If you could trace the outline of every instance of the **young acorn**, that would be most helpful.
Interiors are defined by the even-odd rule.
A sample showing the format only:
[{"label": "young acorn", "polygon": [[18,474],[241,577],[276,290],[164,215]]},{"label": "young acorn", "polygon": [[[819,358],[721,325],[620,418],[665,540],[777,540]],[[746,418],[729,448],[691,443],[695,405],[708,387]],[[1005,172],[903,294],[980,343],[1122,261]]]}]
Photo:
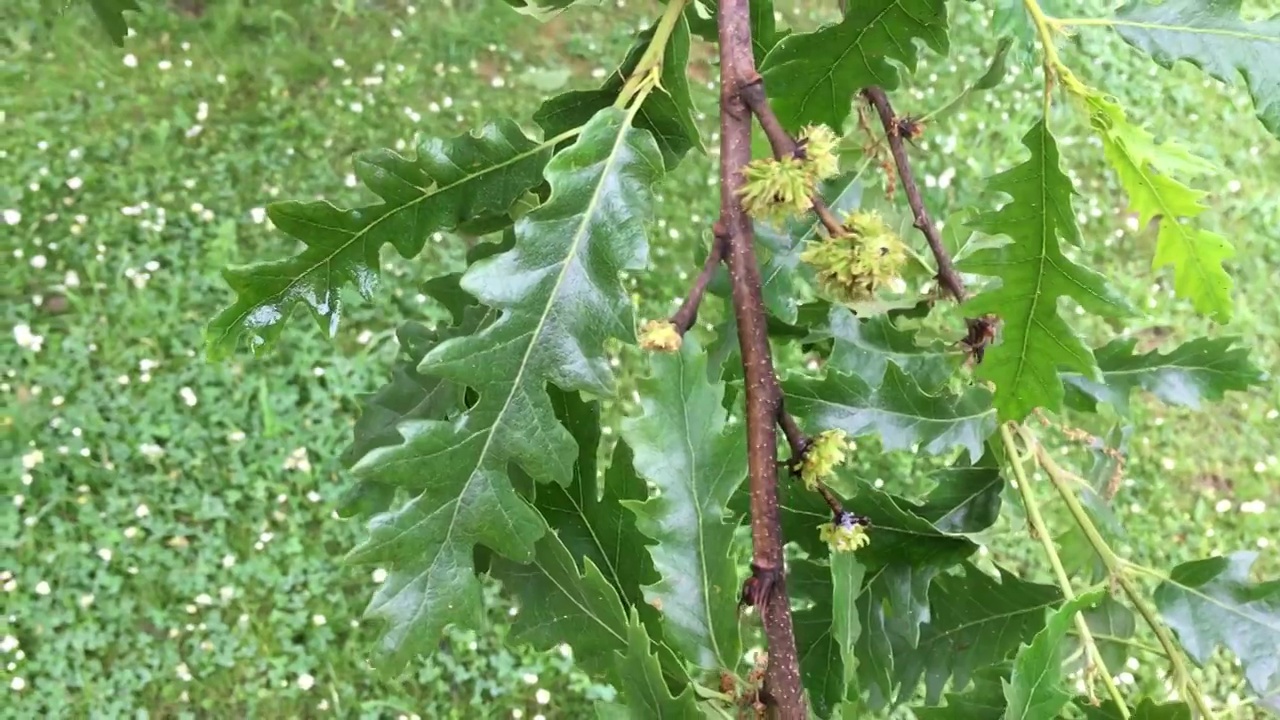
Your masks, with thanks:
[{"label": "young acorn", "polygon": [[810,243],[800,256],[801,260],[814,268],[819,290],[835,301],[849,304],[868,301],[873,298],[877,290],[898,278],[907,260],[906,248],[898,236],[875,211],[855,211],[844,218],[844,233]]}]

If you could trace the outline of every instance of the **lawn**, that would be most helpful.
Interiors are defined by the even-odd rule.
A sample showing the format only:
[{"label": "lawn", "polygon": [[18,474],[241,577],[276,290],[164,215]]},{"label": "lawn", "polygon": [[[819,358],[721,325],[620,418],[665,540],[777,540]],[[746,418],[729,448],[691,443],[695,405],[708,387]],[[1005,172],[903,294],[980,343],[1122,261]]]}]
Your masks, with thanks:
[{"label": "lawn", "polygon": [[[505,617],[515,611],[491,586],[488,629],[449,632],[438,652],[399,677],[381,677],[365,661],[378,636],[359,616],[382,573],[339,564],[362,530],[333,516],[334,503],[352,479],[337,460],[359,409],[359,396],[380,386],[397,351],[393,330],[406,318],[436,323],[446,312],[417,291],[423,280],[461,267],[466,238],[440,235],[416,261],[388,255],[383,285],[371,301],[354,297],[333,340],[299,312],[272,354],[211,364],[202,357],[202,325],[232,298],[218,272],[224,265],[286,255],[293,242],[271,228],[262,207],[275,199],[326,199],[343,207],[372,201],[351,172],[351,154],[383,146],[410,153],[416,137],[457,135],[485,118],[528,118],[546,93],[600,82],[656,5],[632,1],[576,7],[541,28],[497,0],[456,0],[432,3],[295,0],[150,3],[121,49],[109,44],[83,3],[9,0],[1,10],[3,63],[0,310],[8,341],[0,344],[0,442],[6,466],[0,540],[0,653],[5,691],[0,717],[581,717],[593,699],[611,694],[575,670],[570,655],[504,647]],[[1065,107],[1055,117],[1067,163],[1079,183],[1084,252],[1148,312],[1137,327],[1145,347],[1206,334],[1238,334],[1272,375],[1280,364],[1280,144],[1254,119],[1248,98],[1181,65],[1168,74],[1099,29],[1076,38],[1065,54],[1085,80],[1112,90],[1153,132],[1179,138],[1223,167],[1200,186],[1210,191],[1207,223],[1236,243],[1237,318],[1229,328],[1214,328],[1171,294],[1169,275],[1150,270],[1154,234],[1132,222],[1088,128]],[[1280,573],[1280,390],[1271,385],[1194,413],[1139,401],[1118,508],[1126,517],[1131,557],[1160,566],[1213,552],[1258,549],[1269,577]],[[914,154],[936,217],[981,198],[982,179],[1020,159],[1017,141],[1040,108],[1038,70],[1014,62],[1003,84],[932,122]],[[717,206],[713,156],[692,156],[664,183],[652,226],[655,272],[636,286],[646,317],[667,313]],[[953,57],[926,55],[912,84],[894,95],[900,112],[927,114],[982,74],[994,45],[979,3],[954,3]],[[1204,671],[1228,717],[1255,717],[1231,661],[1224,658]],[[922,460],[903,454],[859,460],[868,474],[908,488]],[[713,112],[712,67],[702,46],[690,65],[702,110]],[[832,12],[809,2],[782,7],[783,22],[806,28]],[[1010,562],[1030,563],[1018,532],[993,537],[992,552]],[[866,172],[868,197],[888,208],[875,166]],[[1155,660],[1135,650],[1133,670]],[[715,118],[701,118],[710,147]],[[1109,328],[1086,327],[1100,343]],[[1278,6],[1252,5],[1255,17]]]}]

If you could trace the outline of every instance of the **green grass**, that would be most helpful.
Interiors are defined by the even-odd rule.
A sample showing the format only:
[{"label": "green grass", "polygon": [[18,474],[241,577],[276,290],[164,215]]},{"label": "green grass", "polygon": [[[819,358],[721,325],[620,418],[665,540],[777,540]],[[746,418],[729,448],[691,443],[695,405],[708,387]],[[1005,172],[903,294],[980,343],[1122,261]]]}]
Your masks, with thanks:
[{"label": "green grass", "polygon": [[[331,518],[332,505],[351,479],[335,461],[358,411],[357,396],[379,386],[395,353],[393,328],[405,318],[439,321],[444,313],[417,293],[419,281],[460,267],[461,240],[444,237],[415,262],[389,257],[384,286],[369,302],[352,296],[342,327],[332,342],[300,312],[271,356],[210,365],[200,356],[202,324],[231,298],[217,271],[226,264],[283,255],[291,248],[254,210],[277,198],[325,198],[343,206],[371,200],[349,174],[351,153],[380,146],[409,150],[416,135],[452,135],[499,114],[525,120],[548,89],[588,86],[614,65],[649,5],[577,7],[541,29],[500,2],[215,2],[198,18],[151,5],[122,49],[112,48],[80,2],[64,15],[49,14],[38,0],[16,0],[0,11],[4,45],[0,207],[5,213],[0,313],[7,329],[22,326],[43,339],[39,350],[0,342],[0,426],[6,463],[0,628],[5,696],[0,716],[231,716],[451,717],[580,716],[600,692],[565,657],[502,647],[506,602],[492,592],[489,628],[483,633],[450,632],[437,653],[397,678],[380,678],[365,663],[377,633],[358,619],[376,581],[372,570],[337,563],[362,530]],[[1064,56],[1087,81],[1111,89],[1151,130],[1180,138],[1225,167],[1213,181],[1208,223],[1236,243],[1237,319],[1229,329],[1213,328],[1168,293],[1168,276],[1150,271],[1153,236],[1128,229],[1115,182],[1079,116],[1064,108],[1052,120],[1082,193],[1086,255],[1150,312],[1142,322],[1174,342],[1207,332],[1240,334],[1273,374],[1280,360],[1280,314],[1271,291],[1280,280],[1280,144],[1265,134],[1240,91],[1226,91],[1184,65],[1166,74],[1100,29],[1082,34]],[[1280,486],[1280,391],[1268,387],[1195,413],[1139,402],[1125,484],[1116,502],[1128,523],[1134,559],[1160,566],[1210,553],[1260,547],[1268,574],[1276,575]],[[1040,108],[1038,72],[1022,66],[1003,85],[932,124],[914,156],[935,216],[983,198],[982,178],[1019,160],[1017,141]],[[667,313],[717,206],[712,157],[692,157],[664,183],[653,224],[655,279],[637,278],[644,316]],[[899,112],[921,114],[940,105],[984,70],[990,39],[969,3],[956,3],[955,57],[926,57],[911,87],[893,95]],[[898,454],[862,468],[892,487],[925,461]],[[1207,671],[1217,697],[1244,692],[1226,660]],[[828,13],[806,4],[782,8],[785,22],[808,27]],[[1021,564],[1031,546],[1012,530],[992,547]],[[710,77],[704,47],[691,74]],[[709,89],[696,98],[706,113],[715,109]],[[1110,330],[1096,323],[1085,327],[1100,343]],[[1241,512],[1242,503],[1258,501],[1264,513]]]}]

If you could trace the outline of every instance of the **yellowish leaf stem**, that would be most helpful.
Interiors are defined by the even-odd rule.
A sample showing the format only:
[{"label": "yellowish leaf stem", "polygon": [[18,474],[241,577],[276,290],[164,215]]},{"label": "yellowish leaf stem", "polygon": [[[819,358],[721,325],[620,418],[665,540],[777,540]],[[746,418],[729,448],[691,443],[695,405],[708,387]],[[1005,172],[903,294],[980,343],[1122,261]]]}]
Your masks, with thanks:
[{"label": "yellowish leaf stem", "polygon": [[[1075,599],[1076,595],[1041,513],[1009,425],[1004,423],[1000,428],[1001,435],[1027,516],[1033,532],[1042,545],[1052,567],[1056,581],[1067,600]],[[1127,705],[1102,657],[1089,627],[1082,613],[1076,613],[1074,619],[1077,633],[1086,650],[1089,664],[1096,669],[1109,695],[1116,705],[1123,719],[1130,717]]]},{"label": "yellowish leaf stem", "polygon": [[1161,622],[1155,609],[1147,600],[1127,572],[1127,563],[1118,557],[1101,535],[1072,490],[1071,485],[1074,475],[1060,466],[1037,440],[1024,428],[1021,433],[1027,446],[1033,450],[1039,466],[1044,469],[1074,519],[1084,533],[1089,543],[1130,602],[1155,634],[1164,653],[1169,659],[1179,686],[1205,720],[1213,720],[1214,716],[1201,690],[1190,674],[1183,656],[1167,627]]}]

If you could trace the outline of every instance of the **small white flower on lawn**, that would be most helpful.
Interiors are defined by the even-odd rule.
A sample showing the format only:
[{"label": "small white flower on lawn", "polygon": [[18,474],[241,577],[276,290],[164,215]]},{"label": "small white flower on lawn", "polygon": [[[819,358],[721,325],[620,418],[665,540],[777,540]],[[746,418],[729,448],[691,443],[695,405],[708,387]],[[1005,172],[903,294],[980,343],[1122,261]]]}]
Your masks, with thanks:
[{"label": "small white flower on lawn", "polygon": [[20,644],[16,637],[7,634],[0,642],[0,651],[6,654],[10,653],[19,647]]},{"label": "small white flower on lawn", "polygon": [[256,224],[261,224],[265,221],[267,216],[265,208],[261,207],[255,207],[250,210],[251,219]]},{"label": "small white flower on lawn", "polygon": [[7,225],[16,225],[21,222],[22,216],[18,210],[12,209],[6,209],[3,213],[4,220]]},{"label": "small white flower on lawn", "polygon": [[299,689],[306,691],[311,689],[315,683],[315,678],[311,675],[307,673],[302,673],[297,679],[297,685]]},{"label": "small white flower on lawn", "polygon": [[113,554],[111,549],[107,548],[99,548],[96,553],[99,558],[105,562],[109,562],[112,558]]},{"label": "small white flower on lawn", "polygon": [[145,503],[143,504],[139,504],[135,509],[134,513],[137,518],[141,519],[149,516],[150,512],[148,507]]},{"label": "small white flower on lawn", "polygon": [[538,678],[537,674],[533,673],[524,673],[522,676],[522,680],[527,684],[532,685],[538,683]]},{"label": "small white flower on lawn", "polygon": [[325,616],[321,614],[316,614],[312,616],[312,620],[313,624],[317,626],[321,626],[325,625],[327,621]]},{"label": "small white flower on lawn", "polygon": [[236,563],[236,557],[231,554],[226,554],[222,559],[221,564],[225,569],[229,569],[233,567]]},{"label": "small white flower on lawn", "polygon": [[242,431],[236,430],[228,434],[228,440],[231,442],[236,443],[244,441],[247,435]]},{"label": "small white flower on lawn", "polygon": [[155,444],[151,443],[144,443],[139,446],[139,452],[148,459],[154,461],[164,455],[164,449]]},{"label": "small white flower on lawn", "polygon": [[550,693],[545,689],[539,688],[535,694],[536,703],[543,705],[547,704],[550,700]]},{"label": "small white flower on lawn", "polygon": [[1228,511],[1232,508],[1232,504],[1230,500],[1223,499],[1218,501],[1215,505],[1215,510],[1219,513],[1224,513]]},{"label": "small white flower on lawn", "polygon": [[219,596],[221,600],[225,602],[229,601],[234,598],[235,592],[234,587],[228,586],[224,586],[219,589]]},{"label": "small white flower on lawn", "polygon": [[177,677],[184,682],[190,682],[193,677],[186,663],[179,663],[175,669]]},{"label": "small white flower on lawn", "polygon": [[35,449],[27,453],[22,456],[22,462],[24,469],[30,470],[33,469],[44,461],[44,455],[41,450]]},{"label": "small white flower on lawn", "polygon": [[124,55],[123,64],[127,67],[133,68],[138,66],[138,61],[136,56],[131,53]]},{"label": "small white flower on lawn", "polygon": [[322,500],[321,494],[313,490],[307,493],[306,497],[309,502],[316,503]]},{"label": "small white flower on lawn", "polygon": [[66,186],[70,189],[74,191],[80,189],[83,185],[83,181],[80,177],[76,176],[71,178],[66,181]]},{"label": "small white flower on lawn", "polygon": [[25,689],[26,685],[25,679],[19,676],[16,676],[12,678],[10,685],[13,691],[21,691]]},{"label": "small white flower on lawn", "polygon": [[37,254],[30,259],[31,266],[36,269],[43,269],[47,264],[47,258],[41,254]]},{"label": "small white flower on lawn", "polygon": [[79,603],[80,607],[86,609],[90,607],[94,602],[95,598],[94,594],[90,593],[82,595],[79,599]]},{"label": "small white flower on lawn", "polygon": [[284,462],[283,469],[288,470],[299,470],[303,472],[310,472],[311,468],[307,454],[307,449],[304,447],[299,447],[289,454]]},{"label": "small white flower on lawn", "polygon": [[1260,514],[1264,512],[1266,508],[1266,503],[1262,500],[1255,500],[1242,503],[1239,508],[1240,512],[1248,514]]},{"label": "small white flower on lawn", "polygon": [[35,591],[38,595],[45,596],[49,595],[51,591],[50,586],[47,581],[39,581],[35,587]]},{"label": "small white flower on lawn", "polygon": [[184,386],[180,389],[179,393],[184,403],[189,407],[195,406],[198,402],[198,398],[192,389]]},{"label": "small white flower on lawn", "polygon": [[1173,470],[1175,466],[1175,462],[1172,458],[1166,457],[1161,460],[1161,464],[1164,470]]},{"label": "small white flower on lawn", "polygon": [[195,599],[195,604],[202,606],[206,606],[211,605],[213,601],[211,596],[206,593],[202,593],[197,595]]},{"label": "small white flower on lawn", "polygon": [[387,571],[382,568],[376,568],[372,573],[372,579],[374,583],[381,584],[387,579]]},{"label": "small white flower on lawn", "polygon": [[29,326],[25,324],[14,325],[13,334],[19,347],[36,352],[41,350],[43,342],[43,336],[32,333]]}]

